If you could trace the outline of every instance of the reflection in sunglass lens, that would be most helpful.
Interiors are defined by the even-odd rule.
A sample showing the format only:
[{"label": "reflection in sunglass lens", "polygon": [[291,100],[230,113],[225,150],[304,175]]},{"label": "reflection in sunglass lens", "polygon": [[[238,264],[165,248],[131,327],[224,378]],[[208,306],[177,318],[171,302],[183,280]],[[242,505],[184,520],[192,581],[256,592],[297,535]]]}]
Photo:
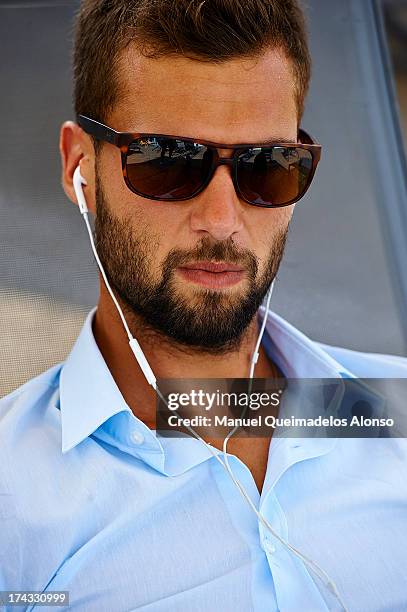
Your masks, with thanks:
[{"label": "reflection in sunglass lens", "polygon": [[203,145],[184,140],[155,137],[146,137],[133,141],[129,148],[126,165],[126,178],[136,191],[142,195],[159,199],[172,199],[177,200],[191,196],[205,183],[212,161],[212,152]]},{"label": "reflection in sunglass lens", "polygon": [[240,155],[238,160],[237,175],[237,181],[241,192],[244,198],[257,205],[279,205],[286,204],[299,198],[307,188],[312,171],[313,163],[312,153],[308,150],[298,147],[287,147],[275,146],[268,148],[251,148]]}]

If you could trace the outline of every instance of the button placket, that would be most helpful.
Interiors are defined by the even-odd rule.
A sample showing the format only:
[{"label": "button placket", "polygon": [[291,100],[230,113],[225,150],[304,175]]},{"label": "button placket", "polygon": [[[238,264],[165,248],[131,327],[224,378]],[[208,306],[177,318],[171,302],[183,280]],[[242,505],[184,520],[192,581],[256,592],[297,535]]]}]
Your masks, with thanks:
[{"label": "button placket", "polygon": [[276,551],[276,547],[274,543],[275,541],[279,541],[276,538],[272,538],[272,536],[268,534],[264,536],[264,547],[267,553],[274,554]]},{"label": "button placket", "polygon": [[[270,524],[273,529],[280,538],[287,539],[288,532],[286,519],[273,489],[270,489],[263,501],[260,511]],[[266,554],[275,556],[276,552],[283,546],[276,536],[260,523],[259,528],[261,541],[261,545]]]}]

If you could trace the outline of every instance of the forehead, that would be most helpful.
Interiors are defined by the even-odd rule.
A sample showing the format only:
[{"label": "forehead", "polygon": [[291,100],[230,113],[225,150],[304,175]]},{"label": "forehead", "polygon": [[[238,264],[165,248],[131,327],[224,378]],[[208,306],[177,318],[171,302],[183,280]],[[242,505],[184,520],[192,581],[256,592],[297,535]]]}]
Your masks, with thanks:
[{"label": "forehead", "polygon": [[297,111],[295,101],[295,82],[291,63],[282,52],[276,49],[270,49],[257,58],[240,58],[219,63],[199,61],[181,56],[166,56],[152,59],[142,56],[135,46],[130,46],[121,54],[118,66],[119,100],[109,120],[113,128],[122,131],[136,131],[175,134],[225,143],[244,142],[284,137],[294,140],[297,129]]}]

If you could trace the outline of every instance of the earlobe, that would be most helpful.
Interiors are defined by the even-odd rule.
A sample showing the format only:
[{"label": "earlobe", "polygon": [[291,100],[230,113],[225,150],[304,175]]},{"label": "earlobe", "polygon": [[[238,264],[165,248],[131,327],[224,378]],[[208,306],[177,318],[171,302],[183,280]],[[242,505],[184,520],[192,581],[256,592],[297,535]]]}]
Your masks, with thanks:
[{"label": "earlobe", "polygon": [[75,123],[71,121],[66,121],[61,127],[59,145],[62,168],[61,183],[67,197],[74,203],[78,205],[78,200],[75,192],[74,183],[74,173],[77,167],[80,166],[80,172],[86,182],[84,189],[89,210],[93,213],[95,212],[94,170],[94,154],[93,145],[88,135]]}]

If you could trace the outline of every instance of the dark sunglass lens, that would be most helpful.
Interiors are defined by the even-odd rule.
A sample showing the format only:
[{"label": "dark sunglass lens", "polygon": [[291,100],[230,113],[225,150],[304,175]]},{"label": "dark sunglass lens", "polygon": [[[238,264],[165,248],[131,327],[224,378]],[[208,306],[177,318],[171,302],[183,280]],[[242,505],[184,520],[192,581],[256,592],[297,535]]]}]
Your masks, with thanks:
[{"label": "dark sunglass lens", "polygon": [[283,147],[276,146],[268,148],[251,148],[239,156],[237,170],[237,181],[243,197],[254,204],[266,206],[271,205],[280,206],[300,198],[305,192],[308,186],[313,166],[313,160],[311,151],[298,147]]},{"label": "dark sunglass lens", "polygon": [[127,180],[137,192],[146,197],[168,200],[175,200],[190,197],[204,184],[207,178],[212,159],[212,153],[205,146],[184,140],[155,137],[149,137],[139,139],[131,143],[127,156],[126,169]]}]

